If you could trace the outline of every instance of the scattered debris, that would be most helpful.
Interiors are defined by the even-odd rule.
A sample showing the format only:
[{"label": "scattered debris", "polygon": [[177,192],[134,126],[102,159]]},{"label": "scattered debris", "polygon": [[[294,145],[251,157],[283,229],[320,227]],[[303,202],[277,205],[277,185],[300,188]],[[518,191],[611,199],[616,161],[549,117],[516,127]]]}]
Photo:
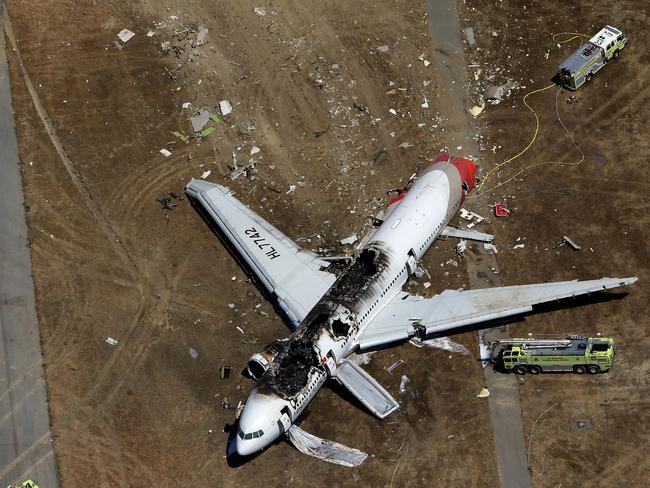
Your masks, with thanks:
[{"label": "scattered debris", "polygon": [[350,467],[360,466],[367,457],[366,453],[343,445],[335,442],[317,437],[299,428],[294,423],[287,431],[290,441],[297,449],[303,453],[326,461],[332,463]]},{"label": "scattered debris", "polygon": [[463,257],[467,247],[467,241],[462,239],[461,239],[457,245],[456,247],[456,251],[459,256]]},{"label": "scattered debris", "polygon": [[566,103],[572,104],[573,103],[578,103],[582,101],[584,97],[580,96],[576,97],[575,95],[571,95],[566,99]]},{"label": "scattered debris", "polygon": [[343,245],[351,245],[355,243],[358,239],[358,237],[356,233],[354,233],[347,237],[339,241]]},{"label": "scattered debris", "polygon": [[267,14],[267,10],[261,7],[257,7],[253,9],[253,11],[257,16],[262,17],[266,16]]},{"label": "scattered debris", "polygon": [[424,282],[423,285],[425,289],[429,288],[431,285],[431,283],[429,282]]},{"label": "scattered debris", "polygon": [[486,398],[490,396],[490,393],[487,387],[483,387],[480,391],[476,396],[478,398]]},{"label": "scattered debris", "polygon": [[153,31],[149,31],[145,34],[147,35],[145,36],[150,38],[154,36],[155,34],[155,32]]},{"label": "scattered debris", "polygon": [[474,117],[478,117],[483,111],[485,107],[485,102],[481,101],[480,105],[476,105],[472,107],[469,111]]},{"label": "scattered debris", "polygon": [[204,179],[210,176],[211,172],[211,170],[207,170],[202,173],[201,178]]},{"label": "scattered debris", "polygon": [[262,150],[259,147],[255,146],[253,146],[250,151],[250,155],[254,155],[260,152]]},{"label": "scattered debris", "polygon": [[219,102],[220,111],[223,116],[227,115],[231,113],[232,111],[232,107],[229,101],[227,100],[223,100]]},{"label": "scattered debris", "polygon": [[583,419],[572,419],[570,425],[571,430],[575,432],[586,432],[591,431],[593,427],[593,423],[592,419],[588,417]]},{"label": "scattered debris", "polygon": [[198,132],[202,130],[205,125],[209,122],[210,118],[209,110],[201,109],[198,112],[198,114],[190,118],[191,125],[194,132]]},{"label": "scattered debris", "polygon": [[253,179],[253,173],[255,170],[256,161],[254,159],[250,159],[246,165],[239,167],[235,164],[234,168],[229,175],[229,178],[234,181],[242,175],[245,174],[249,179]]},{"label": "scattered debris", "polygon": [[404,363],[404,361],[400,359],[394,363],[386,368],[386,370],[390,373],[391,373],[399,366]]},{"label": "scattered debris", "polygon": [[385,53],[389,51],[389,46],[388,45],[384,45],[377,47],[377,49],[380,52]]},{"label": "scattered debris", "polygon": [[429,108],[429,106],[427,98],[425,96],[424,101],[421,105],[421,108]]},{"label": "scattered debris", "polygon": [[563,246],[563,245],[567,245],[572,249],[575,251],[579,251],[582,247],[577,244],[572,239],[565,235],[560,242],[553,246],[553,248],[557,248]]},{"label": "scattered debris", "polygon": [[470,351],[464,346],[446,337],[442,337],[425,340],[422,340],[416,337],[414,337],[408,342],[416,347],[420,348],[424,347],[442,349],[451,352],[466,355],[470,355]]},{"label": "scattered debris", "polygon": [[105,342],[112,346],[116,346],[117,345],[119,341],[111,337],[107,337],[105,340]]},{"label": "scattered debris", "polygon": [[207,35],[209,31],[207,27],[200,27],[195,40],[193,43],[193,47],[197,47],[202,45],[206,43],[205,42]]},{"label": "scattered debris", "polygon": [[525,244],[523,243],[522,243],[515,245],[512,249],[514,250],[519,249],[523,249],[525,246]]},{"label": "scattered debris", "polygon": [[485,218],[479,215],[464,208],[460,208],[460,217],[471,222],[466,226],[469,228],[471,228],[485,220]]},{"label": "scattered debris", "polygon": [[219,375],[222,380],[231,378],[232,370],[233,368],[229,366],[221,366],[219,370]]},{"label": "scattered debris", "polygon": [[427,67],[431,64],[428,60],[425,59],[424,54],[421,54],[418,58],[419,60],[423,62],[424,66]]},{"label": "scattered debris", "polygon": [[468,27],[464,29],[463,28],[463,32],[467,41],[469,45],[469,46],[473,46],[475,44],[476,40],[474,29],[472,27]]},{"label": "scattered debris", "polygon": [[164,148],[159,151],[163,156],[167,157],[171,156],[172,153],[168,150]]},{"label": "scattered debris", "polygon": [[199,357],[199,353],[194,349],[190,347],[189,349],[189,353],[192,359],[196,359]]},{"label": "scattered debris", "polygon": [[409,377],[405,375],[404,374],[401,378],[399,389],[399,391],[402,395],[405,391],[407,386],[411,381]]},{"label": "scattered debris", "polygon": [[228,398],[224,398],[220,403],[221,407],[227,410],[236,410],[237,407],[230,403],[227,399]]},{"label": "scattered debris", "polygon": [[294,193],[296,189],[296,185],[289,185],[289,188],[286,194],[290,194]]},{"label": "scattered debris", "polygon": [[172,135],[183,142],[188,143],[189,143],[189,138],[182,132],[178,131],[174,131],[173,130]]},{"label": "scattered debris", "polygon": [[408,149],[412,147],[414,147],[414,145],[408,142],[404,142],[400,144],[399,144],[398,148],[399,147],[403,149]]},{"label": "scattered debris", "polygon": [[495,254],[499,253],[498,252],[497,248],[494,244],[490,243],[484,243],[484,249]]},{"label": "scattered debris", "polygon": [[173,210],[176,205],[172,202],[172,198],[167,195],[165,195],[158,198],[157,201],[161,204],[163,209],[168,210]]},{"label": "scattered debris", "polygon": [[396,116],[397,116],[397,113],[395,109],[394,108],[390,108],[389,111],[392,114]]},{"label": "scattered debris", "polygon": [[205,128],[200,132],[201,136],[205,137],[215,131],[215,127],[210,126]]},{"label": "scattered debris", "polygon": [[118,33],[117,36],[120,40],[124,43],[128,42],[131,38],[135,36],[135,33],[127,29],[124,29]]},{"label": "scattered debris", "polygon": [[496,217],[506,217],[510,214],[510,210],[505,203],[495,203],[494,208]]},{"label": "scattered debris", "polygon": [[187,109],[191,108],[191,102],[184,102],[182,105],[182,109]]}]

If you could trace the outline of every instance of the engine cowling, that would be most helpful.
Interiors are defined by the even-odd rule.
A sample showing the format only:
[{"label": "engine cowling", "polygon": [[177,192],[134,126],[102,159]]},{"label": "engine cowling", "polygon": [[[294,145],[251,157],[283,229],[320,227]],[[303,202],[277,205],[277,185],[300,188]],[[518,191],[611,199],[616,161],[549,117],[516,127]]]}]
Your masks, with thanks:
[{"label": "engine cowling", "polygon": [[259,380],[266,371],[271,363],[280,351],[281,349],[281,345],[284,341],[277,340],[265,347],[263,351],[253,354],[248,360],[246,368],[247,373],[255,380]]}]

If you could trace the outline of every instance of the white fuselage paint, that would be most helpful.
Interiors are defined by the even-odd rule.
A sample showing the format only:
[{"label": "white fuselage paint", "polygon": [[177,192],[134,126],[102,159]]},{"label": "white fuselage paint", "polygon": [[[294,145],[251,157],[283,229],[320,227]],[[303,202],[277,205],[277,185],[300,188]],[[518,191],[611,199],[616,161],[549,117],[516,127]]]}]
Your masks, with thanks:
[{"label": "white fuselage paint", "polygon": [[[363,247],[380,247],[389,258],[386,267],[367,287],[353,305],[338,305],[331,318],[338,314],[355,323],[344,338],[337,338],[327,331],[318,337],[315,347],[325,367],[325,371],[312,368],[307,384],[291,399],[259,392],[256,387],[249,396],[239,421],[241,435],[237,436],[237,452],[242,455],[254,453],[264,448],[284,433],[298,417],[336,367],[337,363],[356,350],[357,346],[355,339],[383,308],[398,294],[419,261],[462,204],[464,194],[460,175],[456,167],[448,162],[438,162],[426,169],[418,178],[401,201],[394,203],[395,208]],[[258,432],[263,432],[259,437],[251,437]]]}]

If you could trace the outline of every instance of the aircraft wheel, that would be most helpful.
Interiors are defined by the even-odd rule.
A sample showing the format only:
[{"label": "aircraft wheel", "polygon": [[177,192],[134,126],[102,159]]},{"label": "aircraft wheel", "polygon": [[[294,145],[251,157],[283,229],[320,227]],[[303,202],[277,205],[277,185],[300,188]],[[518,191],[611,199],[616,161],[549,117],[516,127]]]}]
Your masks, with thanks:
[{"label": "aircraft wheel", "polygon": [[587,371],[591,374],[596,374],[600,372],[600,370],[599,366],[595,365],[591,365],[587,367]]},{"label": "aircraft wheel", "polygon": [[541,368],[538,366],[530,366],[528,370],[529,373],[535,375],[537,375],[541,373]]},{"label": "aircraft wheel", "polygon": [[586,368],[585,367],[581,365],[576,365],[578,366],[574,366],[573,369],[574,373],[579,374],[584,374],[586,370]]},{"label": "aircraft wheel", "polygon": [[518,374],[522,375],[526,373],[526,369],[525,367],[521,365],[518,365],[514,367],[514,371],[517,375]]}]

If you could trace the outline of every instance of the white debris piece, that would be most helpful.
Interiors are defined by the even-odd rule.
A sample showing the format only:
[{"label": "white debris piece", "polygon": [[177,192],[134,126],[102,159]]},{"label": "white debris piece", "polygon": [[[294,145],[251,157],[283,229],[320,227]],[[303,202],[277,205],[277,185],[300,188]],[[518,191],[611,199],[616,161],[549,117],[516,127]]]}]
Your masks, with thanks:
[{"label": "white debris piece", "polygon": [[127,29],[124,29],[118,33],[117,36],[120,40],[124,43],[128,42],[132,37],[134,37],[135,33]]},{"label": "white debris piece", "polygon": [[163,156],[167,157],[171,156],[172,153],[168,150],[164,148],[159,151]]},{"label": "white debris piece", "polygon": [[190,347],[189,349],[189,353],[192,358],[193,359],[197,359],[199,356],[199,352],[194,349]]},{"label": "white debris piece", "polygon": [[389,111],[391,114],[396,115],[397,115],[397,113],[395,109],[391,108],[390,107]]},{"label": "white debris piece", "polygon": [[421,54],[418,58],[419,60],[423,62],[424,66],[427,67],[431,64],[428,60],[425,59],[424,54]]},{"label": "white debris piece", "polygon": [[155,34],[155,32],[153,31],[148,31],[146,34],[146,36],[150,38],[154,36]]},{"label": "white debris piece", "polygon": [[414,147],[414,145],[409,142],[404,142],[400,144],[399,144],[398,148],[399,147],[403,149],[408,149],[412,147]]},{"label": "white debris piece", "polygon": [[354,233],[347,237],[339,241],[343,245],[351,245],[355,243],[358,239],[358,237],[356,233]]},{"label": "white debris piece", "polygon": [[489,388],[483,387],[480,391],[476,396],[478,398],[486,398],[490,396],[490,393],[488,389]]},{"label": "white debris piece", "polygon": [[258,153],[262,150],[259,147],[255,146],[253,146],[250,151],[250,155],[253,155]]},{"label": "white debris piece", "polygon": [[383,53],[384,53],[388,52],[389,48],[389,46],[387,45],[382,45],[377,48],[377,50]]},{"label": "white debris piece", "polygon": [[494,244],[490,243],[484,243],[484,249],[495,254],[498,253],[497,247]]},{"label": "white debris piece", "polygon": [[303,453],[331,463],[351,467],[360,466],[367,457],[367,454],[363,452],[332,441],[319,438],[301,429],[294,424],[288,429],[287,433],[290,441],[297,449]]},{"label": "white debris piece", "polygon": [[424,347],[442,349],[451,352],[466,355],[470,355],[470,351],[464,346],[446,337],[442,337],[424,340],[414,337],[409,342],[416,347],[420,348]]},{"label": "white debris piece", "polygon": [[253,9],[253,11],[256,15],[261,17],[266,16],[267,12],[266,9],[265,9],[261,7],[257,7]]},{"label": "white debris piece", "polygon": [[296,189],[296,185],[289,185],[289,188],[286,194],[290,194],[294,193]]},{"label": "white debris piece", "polygon": [[425,96],[424,101],[421,105],[421,108],[429,108],[429,106],[427,98]]},{"label": "white debris piece", "polygon": [[210,176],[211,172],[211,170],[207,170],[202,173],[201,178],[204,179]]},{"label": "white debris piece", "polygon": [[184,102],[182,105],[182,109],[187,109],[191,108],[191,102]]},{"label": "white debris piece", "polygon": [[209,115],[210,117],[209,111],[204,109],[200,109],[197,115],[190,118],[191,125],[194,132],[198,132],[202,130],[204,126],[210,121]]},{"label": "white debris piece", "polygon": [[408,384],[409,384],[411,380],[405,375],[404,374],[401,378],[399,389],[399,391],[402,395],[406,390],[406,388]]},{"label": "white debris piece", "polygon": [[518,244],[514,246],[513,245],[513,250],[519,249],[523,249],[525,246],[525,244],[523,243],[519,244]]},{"label": "white debris piece", "polygon": [[391,373],[399,366],[404,363],[404,361],[400,359],[399,360],[387,367],[386,370],[390,373]]},{"label": "white debris piece", "polygon": [[469,45],[472,46],[474,45],[476,41],[474,29],[472,27],[468,27],[464,29],[463,28],[463,32]]},{"label": "white debris piece", "polygon": [[479,346],[480,356],[483,368],[484,368],[489,364],[491,357],[491,353],[490,348],[484,337],[484,329],[479,332]]},{"label": "white debris piece", "polygon": [[483,111],[485,107],[485,103],[481,101],[480,105],[476,105],[472,107],[469,111],[474,117],[478,117]]},{"label": "white debris piece", "polygon": [[458,255],[463,257],[467,247],[467,241],[462,239],[461,239],[459,243],[457,244],[456,249]]},{"label": "white debris piece", "polygon": [[219,102],[220,110],[221,114],[225,116],[226,115],[230,114],[232,111],[232,107],[229,101],[227,100],[223,100]]},{"label": "white debris piece", "polygon": [[353,353],[349,355],[346,359],[351,362],[359,366],[368,364],[372,361],[372,357],[376,352],[368,352],[361,354],[357,353]]},{"label": "white debris piece", "polygon": [[119,341],[111,337],[107,337],[105,340],[105,342],[112,346],[116,346],[117,345]]},{"label": "white debris piece", "polygon": [[208,28],[204,27],[201,27],[198,32],[196,38],[194,45],[196,46],[200,46],[204,44],[208,33],[209,32]]},{"label": "white debris piece", "polygon": [[423,285],[425,289],[429,288],[431,285],[431,283],[429,282],[424,282]]}]

